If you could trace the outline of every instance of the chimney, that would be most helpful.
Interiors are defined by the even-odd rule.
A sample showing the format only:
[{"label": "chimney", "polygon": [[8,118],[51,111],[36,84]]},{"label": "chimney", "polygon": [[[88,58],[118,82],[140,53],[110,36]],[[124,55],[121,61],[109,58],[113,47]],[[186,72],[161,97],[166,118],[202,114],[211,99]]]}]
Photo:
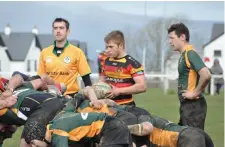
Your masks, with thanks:
[{"label": "chimney", "polygon": [[9,24],[7,24],[5,28],[5,35],[10,35],[11,31],[11,28]]},{"label": "chimney", "polygon": [[39,33],[39,32],[36,25],[35,24],[32,30],[32,33],[36,35],[40,34]]}]

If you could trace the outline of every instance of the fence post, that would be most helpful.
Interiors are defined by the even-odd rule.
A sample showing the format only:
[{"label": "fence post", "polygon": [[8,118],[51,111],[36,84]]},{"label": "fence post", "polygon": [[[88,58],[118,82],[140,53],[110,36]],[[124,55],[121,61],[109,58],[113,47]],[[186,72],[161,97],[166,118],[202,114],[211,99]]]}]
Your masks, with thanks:
[{"label": "fence post", "polygon": [[163,80],[164,86],[164,94],[167,94],[169,86],[169,82],[168,77],[164,77],[164,82]]},{"label": "fence post", "polygon": [[212,75],[210,82],[211,82],[210,85],[210,95],[213,96],[214,94],[214,77]]}]

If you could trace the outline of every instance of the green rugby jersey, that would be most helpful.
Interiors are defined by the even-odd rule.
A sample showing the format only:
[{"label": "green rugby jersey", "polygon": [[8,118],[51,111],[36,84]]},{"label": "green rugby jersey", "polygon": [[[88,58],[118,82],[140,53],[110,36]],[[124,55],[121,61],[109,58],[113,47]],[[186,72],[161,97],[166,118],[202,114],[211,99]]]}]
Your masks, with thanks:
[{"label": "green rugby jersey", "polygon": [[54,118],[47,127],[47,131],[52,135],[52,145],[56,147],[68,147],[68,143],[71,144],[78,142],[82,140],[95,140],[98,135],[100,134],[101,130],[103,127],[105,119],[108,115],[105,113],[94,113],[96,112],[88,113],[77,113],[65,111],[63,111]]},{"label": "green rugby jersey", "polygon": [[[150,135],[149,138],[149,142],[151,147],[177,147],[177,144],[180,132],[187,128],[187,126],[180,126],[165,119],[149,114],[148,120],[146,118],[146,121],[149,121],[153,126],[154,127],[153,131]],[[121,105],[114,107],[118,109],[118,110],[122,110],[127,111],[133,114],[138,117],[140,117],[142,113],[142,108],[135,107],[122,105]]]},{"label": "green rugby jersey", "polygon": [[152,115],[150,115],[150,119],[149,122],[151,122],[154,128],[149,138],[150,143],[151,147],[177,147],[178,140],[180,132],[187,128],[187,126],[180,126],[165,119]]},{"label": "green rugby jersey", "polygon": [[205,67],[205,65],[200,57],[194,49],[193,46],[189,45],[186,49],[182,54],[180,57],[178,64],[178,70],[179,74],[178,83],[178,93],[181,93],[182,89],[183,90],[193,91],[196,87],[198,83],[199,78],[198,71],[204,67]]},{"label": "green rugby jersey", "polygon": [[[13,94],[18,96],[16,104],[9,108],[5,108],[0,110],[0,122],[7,124],[18,125],[24,125],[28,116],[21,112],[24,112],[19,108],[21,108],[21,104],[26,100],[32,101],[36,103],[36,105],[31,105],[31,107],[36,107],[40,104],[39,100],[35,100],[35,98],[32,98],[32,95],[45,95],[46,93],[41,91],[37,91],[33,89],[32,83],[28,82],[24,83],[22,85],[15,89],[15,90],[13,93]],[[31,114],[32,112],[32,108],[28,108],[31,110],[27,112],[27,114]],[[52,97],[54,97],[53,95]]]},{"label": "green rugby jersey", "polygon": [[33,87],[31,83],[29,82],[22,84],[20,87],[16,88],[13,94],[18,96],[16,104],[9,108],[5,108],[0,110],[0,120],[1,122],[6,124],[21,125],[25,124],[25,120],[18,117],[19,114],[18,114],[20,106],[24,99],[31,94],[42,93],[33,89]]}]

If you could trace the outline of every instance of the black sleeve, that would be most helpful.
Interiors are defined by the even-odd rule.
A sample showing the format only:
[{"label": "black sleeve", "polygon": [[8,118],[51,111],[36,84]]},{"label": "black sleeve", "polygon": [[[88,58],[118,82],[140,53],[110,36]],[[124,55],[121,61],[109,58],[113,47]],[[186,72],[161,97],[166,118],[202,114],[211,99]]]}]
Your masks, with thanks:
[{"label": "black sleeve", "polygon": [[12,76],[17,75],[15,74],[20,74],[18,75],[22,76],[23,80],[26,81],[29,79],[29,76],[22,73],[18,71],[14,71],[16,72],[13,72]]},{"label": "black sleeve", "polygon": [[84,83],[85,87],[88,86],[92,86],[92,83],[90,78],[90,74],[86,74],[88,75],[82,76],[82,79]]}]

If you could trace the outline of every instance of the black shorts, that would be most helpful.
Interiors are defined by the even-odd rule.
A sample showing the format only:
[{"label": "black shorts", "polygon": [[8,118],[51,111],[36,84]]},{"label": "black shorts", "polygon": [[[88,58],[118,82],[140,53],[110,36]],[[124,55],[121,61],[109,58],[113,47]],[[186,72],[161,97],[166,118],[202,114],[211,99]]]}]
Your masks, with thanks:
[{"label": "black shorts", "polygon": [[197,128],[189,127],[180,132],[177,145],[179,146],[177,147],[214,147],[214,145],[210,137],[202,130]]},{"label": "black shorts", "polygon": [[204,130],[204,126],[206,117],[207,109],[207,104],[205,98],[202,97],[202,98],[195,100],[183,100],[185,101],[181,102],[180,111],[180,119],[178,124],[182,126],[188,125],[189,126],[199,128]]},{"label": "black shorts", "polygon": [[118,110],[115,117],[122,121],[127,125],[133,125],[139,123],[137,121],[137,117],[134,115],[126,111],[119,110],[119,112]]},{"label": "black shorts", "polygon": [[124,147],[132,147],[132,138],[127,126],[126,127],[125,123],[116,118],[111,116],[107,116],[107,117],[105,120],[105,122],[101,132],[100,135],[101,139],[100,137],[99,147],[103,147],[114,146],[118,145]]},{"label": "black shorts", "polygon": [[128,103],[122,104],[120,105],[124,105],[135,106],[136,106],[136,103],[133,101]]},{"label": "black shorts", "polygon": [[[50,121],[55,117],[55,115],[63,109],[65,105],[60,100],[56,98],[55,98],[44,102],[38,106],[36,110],[34,111],[33,112],[28,118],[25,125],[30,122],[34,121],[38,121],[40,123],[44,125],[47,125],[49,122]],[[24,137],[24,133],[22,133],[22,138]]]},{"label": "black shorts", "polygon": [[150,113],[146,110],[145,109],[133,106],[127,106],[125,110],[126,111],[131,113],[137,117],[138,118],[143,115],[150,115]]}]

